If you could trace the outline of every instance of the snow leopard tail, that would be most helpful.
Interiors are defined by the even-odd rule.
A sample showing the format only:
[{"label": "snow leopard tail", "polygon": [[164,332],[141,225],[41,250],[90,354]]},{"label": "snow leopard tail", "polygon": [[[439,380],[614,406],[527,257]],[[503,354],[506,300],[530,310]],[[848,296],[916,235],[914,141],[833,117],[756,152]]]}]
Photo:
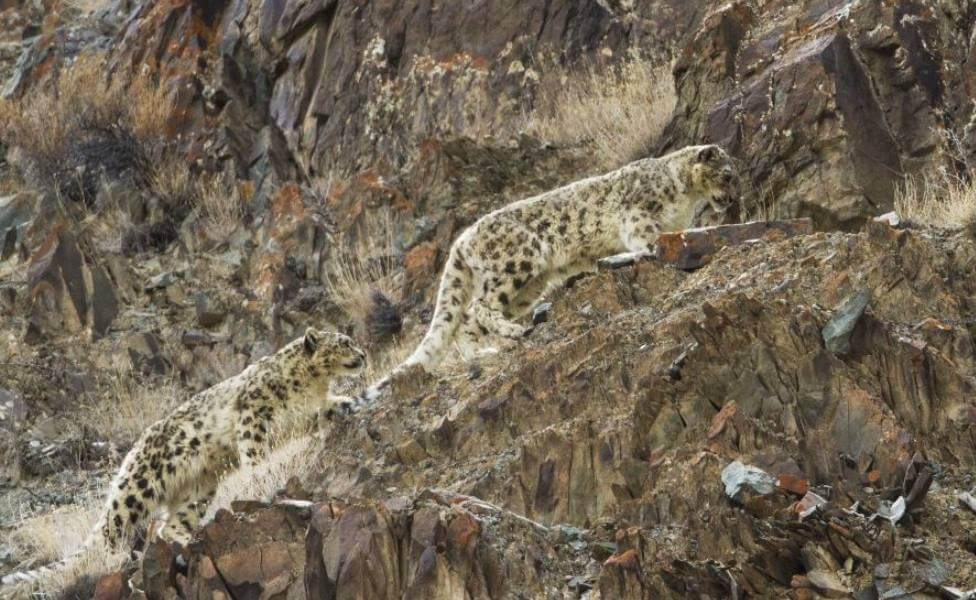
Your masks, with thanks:
[{"label": "snow leopard tail", "polygon": [[360,397],[365,401],[373,401],[384,388],[388,386],[393,377],[413,365],[420,365],[429,372],[441,362],[450,347],[456,332],[464,317],[464,311],[471,296],[473,280],[472,271],[454,244],[450,251],[440,283],[430,324],[425,335],[413,353],[390,373],[369,387]]},{"label": "snow leopard tail", "polygon": [[65,570],[81,559],[83,554],[90,550],[91,544],[87,542],[80,548],[66,557],[30,570],[11,573],[0,578],[0,589],[10,586],[15,586],[27,583],[32,583],[45,578],[59,571]]},{"label": "snow leopard tail", "polygon": [[[11,573],[0,578],[0,589],[10,586],[36,582],[57,572],[65,570],[85,559],[85,555],[93,551],[98,544],[107,544],[113,548],[119,546],[122,533],[114,534],[106,524],[111,513],[109,512],[112,496],[110,492],[105,512],[96,523],[91,532],[81,546],[66,557],[27,571],[22,571]],[[113,482],[111,489],[115,489],[117,485]],[[0,593],[0,598],[6,597]]]}]

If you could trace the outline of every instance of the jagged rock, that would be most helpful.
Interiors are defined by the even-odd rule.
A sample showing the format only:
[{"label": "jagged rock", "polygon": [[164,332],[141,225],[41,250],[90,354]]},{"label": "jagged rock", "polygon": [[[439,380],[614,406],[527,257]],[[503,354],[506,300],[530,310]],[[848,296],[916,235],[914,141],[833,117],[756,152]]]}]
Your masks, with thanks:
[{"label": "jagged rock", "polygon": [[742,171],[756,191],[748,190],[747,204],[761,204],[758,189],[774,199],[780,216],[811,216],[818,228],[851,228],[892,207],[898,174],[917,172],[923,165],[940,163],[938,130],[947,122],[960,129],[972,113],[972,107],[963,101],[973,78],[966,59],[972,19],[948,4],[934,7],[904,0],[887,4],[777,0],[760,8],[742,1],[713,5],[680,52],[674,68],[679,99],[664,147],[668,149],[704,139],[723,144],[743,160]]},{"label": "jagged rock", "polygon": [[155,334],[148,333],[133,333],[126,335],[121,344],[121,348],[133,370],[146,374],[163,374],[168,372],[171,366],[171,361],[164,355],[161,341]]},{"label": "jagged rock", "polygon": [[42,335],[49,336],[64,332],[89,332],[93,340],[105,335],[118,313],[119,307],[113,283],[105,269],[83,254],[76,238],[62,225],[54,228],[40,247],[34,251],[29,263],[28,280],[30,290],[32,323]]},{"label": "jagged rock", "polygon": [[871,299],[871,292],[866,290],[857,293],[849,298],[836,310],[834,315],[823,329],[823,337],[826,349],[837,355],[844,355],[849,353],[851,349],[851,337],[858,322]]},{"label": "jagged rock", "polygon": [[5,261],[18,253],[26,254],[29,250],[24,247],[24,233],[31,220],[37,198],[31,194],[25,192],[8,196],[0,197],[0,261]]}]

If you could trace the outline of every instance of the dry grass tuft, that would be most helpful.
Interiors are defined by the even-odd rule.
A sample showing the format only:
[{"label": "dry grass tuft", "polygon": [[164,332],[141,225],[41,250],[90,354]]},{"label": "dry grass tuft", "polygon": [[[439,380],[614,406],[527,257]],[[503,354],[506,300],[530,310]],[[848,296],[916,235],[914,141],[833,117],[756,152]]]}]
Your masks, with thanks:
[{"label": "dry grass tuft", "polygon": [[[9,543],[16,557],[27,557],[17,570],[26,570],[71,557],[82,547],[98,518],[102,504],[92,497],[83,504],[60,508],[46,514],[26,516],[15,525],[10,534]],[[60,597],[85,577],[107,573],[117,569],[122,566],[126,558],[126,553],[113,551],[103,544],[95,544],[87,550],[70,559],[63,568],[56,568],[42,574],[37,580],[20,584],[9,590],[4,590],[4,597],[19,598],[37,598]]]},{"label": "dry grass tuft", "polygon": [[967,227],[976,229],[976,166],[966,140],[968,136],[956,130],[943,128],[936,131],[942,142],[941,150],[946,166],[938,166],[918,176],[907,176],[896,192],[894,208],[901,219],[917,224],[945,228],[956,228]]},{"label": "dry grass tuft", "polygon": [[119,446],[130,446],[146,428],[169,414],[189,397],[188,393],[180,387],[175,379],[162,379],[152,382],[139,381],[120,371],[109,376],[105,391],[91,405],[82,411],[82,423]]},{"label": "dry grass tuft", "polygon": [[315,440],[311,435],[303,435],[275,443],[275,447],[264,460],[251,468],[241,468],[229,474],[222,482],[208,511],[208,519],[220,508],[229,508],[232,501],[239,499],[252,499],[268,501],[272,499],[277,491],[283,488],[291,477],[295,476],[302,480],[306,479],[311,473],[314,463],[309,458],[313,452]]},{"label": "dry grass tuft", "polygon": [[917,177],[908,176],[896,194],[895,209],[901,219],[923,225],[945,228],[971,227],[976,225],[976,181],[951,174],[943,169],[933,174],[928,174]]},{"label": "dry grass tuft", "polygon": [[205,229],[210,237],[217,240],[226,240],[242,225],[245,215],[243,197],[240,186],[234,184],[222,176],[203,177],[197,184],[195,192],[195,202],[200,210],[200,215]]},{"label": "dry grass tuft", "polygon": [[68,199],[92,203],[101,180],[130,181],[143,189],[151,184],[153,167],[173,152],[168,140],[167,132],[174,107],[163,89],[146,77],[139,77],[129,82],[108,79],[105,74],[109,71],[100,55],[84,55],[62,69],[56,81],[47,89],[34,91],[27,97],[0,102],[0,138],[4,143],[19,148],[26,162],[25,177],[27,184],[40,189],[53,191]]},{"label": "dry grass tuft", "polygon": [[334,246],[336,250],[330,262],[330,268],[325,276],[325,287],[332,301],[349,317],[357,323],[366,323],[373,306],[373,294],[376,289],[382,291],[386,297],[393,297],[392,291],[394,287],[392,279],[395,268],[395,225],[390,212],[384,212],[381,216],[368,218],[354,239],[347,241],[342,233]]},{"label": "dry grass tuft", "polygon": [[782,217],[782,211],[781,207],[775,200],[773,194],[767,186],[760,185],[753,188],[753,193],[749,195],[754,201],[748,206],[741,206],[741,216],[740,221],[744,223],[755,221],[761,221],[765,222],[777,220]]},{"label": "dry grass tuft", "polygon": [[558,66],[541,68],[544,73],[539,85],[539,103],[533,114],[529,116],[525,127],[528,132],[552,143],[566,145],[587,144],[593,146],[596,159],[604,169],[612,169],[647,155],[651,146],[668,123],[677,100],[670,65],[658,63],[633,55],[626,63],[612,66],[591,63],[574,72]]}]

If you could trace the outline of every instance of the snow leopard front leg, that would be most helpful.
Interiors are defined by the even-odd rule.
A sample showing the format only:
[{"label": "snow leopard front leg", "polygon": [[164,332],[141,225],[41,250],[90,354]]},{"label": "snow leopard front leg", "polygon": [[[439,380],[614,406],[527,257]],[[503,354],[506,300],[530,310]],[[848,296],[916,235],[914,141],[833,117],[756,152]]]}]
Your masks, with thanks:
[{"label": "snow leopard front leg", "polygon": [[351,414],[357,412],[367,404],[367,398],[360,396],[353,397],[342,395],[337,395],[329,394],[326,399],[324,410],[326,416],[330,418],[338,414]]},{"label": "snow leopard front leg", "polygon": [[630,255],[636,258],[651,255],[658,236],[659,229],[656,223],[651,222],[643,223],[639,220],[628,220],[620,226],[620,240],[627,252],[625,254]]}]

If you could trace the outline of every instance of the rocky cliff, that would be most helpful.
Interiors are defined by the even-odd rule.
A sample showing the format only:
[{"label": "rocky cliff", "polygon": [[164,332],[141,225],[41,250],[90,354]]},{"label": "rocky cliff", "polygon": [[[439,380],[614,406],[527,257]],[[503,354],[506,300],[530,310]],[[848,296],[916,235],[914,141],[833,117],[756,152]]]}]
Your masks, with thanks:
[{"label": "rocky cliff", "polygon": [[[531,125],[544,105],[585,69],[610,73],[637,55],[672,64],[676,105],[664,133],[637,140],[647,154],[706,140],[723,144],[738,161],[744,184],[739,219],[809,217],[809,226],[707,245],[705,261],[681,262],[668,257],[604,271],[552,296],[551,319],[501,357],[399,381],[382,401],[362,415],[319,428],[289,491],[220,511],[178,562],[165,544],[150,544],[144,559],[98,581],[98,597],[554,598],[763,597],[944,597],[976,587],[976,515],[964,506],[974,485],[976,250],[971,231],[872,222],[893,208],[901,178],[940,169],[966,174],[972,155],[974,5],[965,1],[497,2],[479,4],[318,0],[33,3],[0,0],[0,68],[8,101],[40,99],[79,56],[101,53],[105,75],[123,86],[143,75],[158,83],[174,109],[163,136],[193,179],[220,172],[239,208],[218,235],[208,208],[168,205],[102,160],[95,195],[81,202],[36,185],[23,150],[0,135],[0,425],[5,464],[0,526],[12,532],[23,513],[76,503],[102,486],[132,438],[88,416],[109,399],[159,390],[172,401],[234,373],[314,324],[342,328],[369,345],[374,362],[389,364],[423,332],[444,254],[458,231],[492,208],[595,172],[593,145],[554,143]],[[400,331],[375,326],[371,289],[387,295]],[[0,547],[4,572],[30,560],[19,547]]]}]

